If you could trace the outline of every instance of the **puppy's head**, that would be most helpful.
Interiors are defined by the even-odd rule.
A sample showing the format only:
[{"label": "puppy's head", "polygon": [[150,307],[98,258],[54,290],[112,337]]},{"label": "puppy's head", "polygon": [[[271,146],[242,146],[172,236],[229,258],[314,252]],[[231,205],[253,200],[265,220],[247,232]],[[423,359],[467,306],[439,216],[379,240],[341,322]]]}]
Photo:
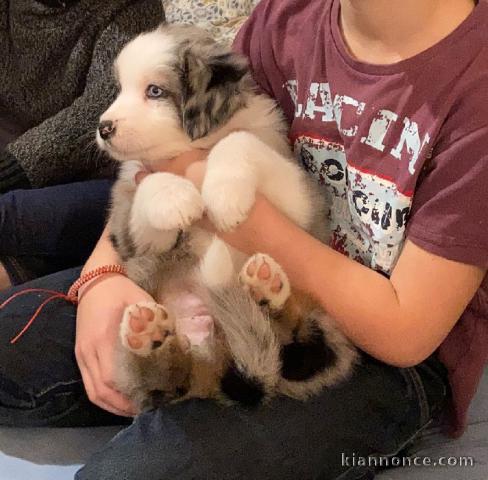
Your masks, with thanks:
[{"label": "puppy's head", "polygon": [[249,89],[248,70],[245,60],[225,47],[216,43],[203,31],[194,27],[163,26],[152,32],[138,36],[123,49],[115,62],[114,71],[120,87],[120,92],[116,100],[101,117],[97,135],[98,145],[117,160],[138,160],[148,165],[169,158],[190,148],[191,142],[206,136],[225,124],[237,110],[244,106]]}]

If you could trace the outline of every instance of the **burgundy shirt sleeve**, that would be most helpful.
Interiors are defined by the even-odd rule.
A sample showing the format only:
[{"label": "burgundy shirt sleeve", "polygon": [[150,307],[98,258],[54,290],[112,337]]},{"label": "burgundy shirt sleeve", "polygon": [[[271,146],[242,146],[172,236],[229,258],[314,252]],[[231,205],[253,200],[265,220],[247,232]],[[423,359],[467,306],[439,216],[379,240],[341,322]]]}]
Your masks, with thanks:
[{"label": "burgundy shirt sleeve", "polygon": [[272,96],[272,90],[264,71],[262,59],[264,55],[272,55],[271,51],[263,51],[263,48],[270,50],[271,42],[265,36],[270,35],[269,16],[269,4],[273,2],[265,0],[261,0],[254,10],[249,18],[244,24],[237,35],[233,45],[234,51],[243,55],[248,59],[253,79],[256,82],[259,92]]},{"label": "burgundy shirt sleeve", "polygon": [[487,268],[488,264],[488,92],[476,86],[464,94],[453,107],[447,120],[441,129],[440,135],[432,154],[432,159],[427,163],[426,170],[419,181],[414,198],[411,216],[408,227],[408,238],[423,249],[448,259]]}]

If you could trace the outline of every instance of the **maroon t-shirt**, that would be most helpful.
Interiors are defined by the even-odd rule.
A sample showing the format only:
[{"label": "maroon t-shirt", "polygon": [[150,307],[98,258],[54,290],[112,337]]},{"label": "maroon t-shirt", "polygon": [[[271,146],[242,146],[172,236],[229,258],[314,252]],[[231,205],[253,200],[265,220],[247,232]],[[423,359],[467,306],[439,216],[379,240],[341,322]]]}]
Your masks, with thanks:
[{"label": "maroon t-shirt", "polygon": [[[391,273],[407,238],[424,249],[444,258],[488,268],[488,0],[481,0],[472,13],[456,30],[436,45],[410,59],[391,65],[371,65],[357,61],[349,54],[340,30],[340,0],[262,0],[236,39],[235,48],[249,57],[254,78],[260,87],[279,102],[290,124],[290,138],[298,160],[322,185],[330,208],[327,220],[333,233],[331,246],[346,255],[387,275]],[[461,433],[466,421],[466,413],[488,358],[488,277],[439,350],[440,358],[448,368],[454,401],[454,434]]]}]

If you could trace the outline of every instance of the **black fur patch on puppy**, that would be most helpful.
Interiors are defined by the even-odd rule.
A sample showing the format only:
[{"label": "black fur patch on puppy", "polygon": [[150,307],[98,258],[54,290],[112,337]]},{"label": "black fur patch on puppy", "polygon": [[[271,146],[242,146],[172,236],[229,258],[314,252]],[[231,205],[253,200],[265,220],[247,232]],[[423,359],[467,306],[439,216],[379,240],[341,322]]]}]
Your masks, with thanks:
[{"label": "black fur patch on puppy", "polygon": [[251,407],[258,406],[262,401],[265,395],[263,385],[258,381],[245,376],[237,368],[234,361],[221,379],[221,388],[223,393],[232,400],[239,403],[244,406]]},{"label": "black fur patch on puppy", "polygon": [[211,58],[209,65],[208,65],[211,71],[211,78],[207,87],[207,91],[225,84],[236,84],[241,80],[248,71],[247,65],[236,55],[230,52],[221,55],[217,55]]},{"label": "black fur patch on puppy", "polygon": [[114,234],[110,234],[109,237],[109,239],[114,249],[117,250],[119,245],[118,244],[117,238]]},{"label": "black fur patch on puppy", "polygon": [[281,354],[282,366],[281,371],[283,378],[292,381],[304,381],[332,366],[337,362],[337,357],[336,353],[327,343],[323,333],[318,327],[314,327],[309,338],[305,341],[296,340],[289,344],[282,347]]},{"label": "black fur patch on puppy", "polygon": [[124,229],[119,236],[114,234],[110,234],[109,238],[114,248],[124,262],[131,258],[135,256],[136,252],[136,248],[132,240],[132,238],[128,229]]}]

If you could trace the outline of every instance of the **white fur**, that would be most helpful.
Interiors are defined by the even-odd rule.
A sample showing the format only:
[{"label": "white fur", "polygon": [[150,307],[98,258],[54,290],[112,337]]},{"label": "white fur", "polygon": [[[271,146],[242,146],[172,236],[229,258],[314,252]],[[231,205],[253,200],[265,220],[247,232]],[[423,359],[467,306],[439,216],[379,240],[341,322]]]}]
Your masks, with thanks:
[{"label": "white fur", "polygon": [[215,289],[224,287],[230,284],[235,279],[235,271],[234,264],[230,250],[226,244],[215,235],[203,258],[200,267],[201,279],[205,286],[211,289]]},{"label": "white fur", "polygon": [[209,155],[207,170],[202,189],[202,196],[210,217],[218,229],[229,230],[244,220],[254,203],[256,191],[260,191],[277,207],[301,227],[308,227],[312,219],[313,206],[306,191],[305,177],[299,166],[282,155],[251,133],[242,131],[231,133],[214,146]]}]

